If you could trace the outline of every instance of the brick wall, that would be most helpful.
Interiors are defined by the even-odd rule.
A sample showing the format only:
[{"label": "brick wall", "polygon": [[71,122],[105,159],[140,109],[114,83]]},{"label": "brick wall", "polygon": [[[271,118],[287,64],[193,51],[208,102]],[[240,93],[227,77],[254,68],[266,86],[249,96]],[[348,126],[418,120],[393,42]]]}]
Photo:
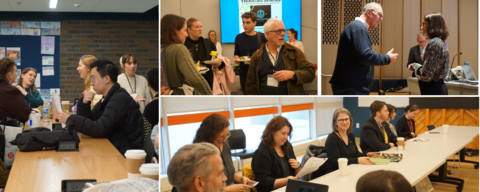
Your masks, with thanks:
[{"label": "brick wall", "polygon": [[146,76],[147,71],[151,68],[159,66],[158,59],[159,55],[158,42],[158,21],[81,21],[76,20],[72,21],[62,21],[61,24],[60,75],[60,87],[62,100],[68,99],[72,103],[74,98],[78,98],[82,90],[84,83],[76,70],[80,57],[87,53],[95,56],[99,59],[108,59],[119,65],[119,58],[125,53],[133,53],[137,58],[138,65],[137,70],[138,75]]}]

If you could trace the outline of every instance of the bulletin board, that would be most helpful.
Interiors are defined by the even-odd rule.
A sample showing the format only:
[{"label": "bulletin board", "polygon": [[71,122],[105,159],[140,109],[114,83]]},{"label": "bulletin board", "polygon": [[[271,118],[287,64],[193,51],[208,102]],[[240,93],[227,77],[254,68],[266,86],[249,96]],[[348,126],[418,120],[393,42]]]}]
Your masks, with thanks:
[{"label": "bulletin board", "polygon": [[[45,54],[41,54],[41,36],[10,35],[0,35],[0,47],[5,47],[6,50],[9,47],[20,47],[20,61],[21,65],[17,65],[17,69],[23,70],[24,68],[31,67],[37,70],[37,73],[41,73],[40,80],[40,89],[60,88],[60,36],[48,36],[55,38],[55,44],[54,55]],[[42,67],[52,65],[42,65],[42,56],[54,56],[54,76],[43,76]]]}]

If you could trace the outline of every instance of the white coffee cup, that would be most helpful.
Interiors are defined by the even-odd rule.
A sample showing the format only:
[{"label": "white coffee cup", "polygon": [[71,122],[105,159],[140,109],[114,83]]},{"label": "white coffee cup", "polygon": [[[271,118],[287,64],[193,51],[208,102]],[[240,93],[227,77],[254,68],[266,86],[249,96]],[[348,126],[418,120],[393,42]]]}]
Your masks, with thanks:
[{"label": "white coffee cup", "polygon": [[448,133],[449,125],[447,124],[445,124],[442,126],[443,130],[443,135],[448,135]]},{"label": "white coffee cup", "polygon": [[136,150],[127,150],[125,154],[126,160],[126,165],[128,174],[128,178],[139,178],[141,175],[139,168],[141,167],[141,165],[145,163],[146,154],[144,150],[134,149]]},{"label": "white coffee cup", "polygon": [[139,169],[139,170],[141,173],[141,177],[146,178],[154,179],[155,180],[159,180],[159,164],[151,163],[145,163],[144,165],[143,163]]},{"label": "white coffee cup", "polygon": [[342,176],[346,176],[347,174],[347,167],[348,159],[346,158],[339,158],[338,161],[339,169],[341,177]]},{"label": "white coffee cup", "polygon": [[404,137],[398,137],[397,140],[397,149],[401,151],[405,148],[403,148],[404,142]]}]

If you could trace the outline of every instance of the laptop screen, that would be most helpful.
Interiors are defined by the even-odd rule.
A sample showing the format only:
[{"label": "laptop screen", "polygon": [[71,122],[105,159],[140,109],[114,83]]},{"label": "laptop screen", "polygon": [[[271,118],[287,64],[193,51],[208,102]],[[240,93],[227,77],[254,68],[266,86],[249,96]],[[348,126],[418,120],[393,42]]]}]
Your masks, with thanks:
[{"label": "laptop screen", "polygon": [[465,61],[463,65],[462,64],[463,71],[464,69],[464,74],[463,78],[468,80],[475,81],[477,80],[474,73],[472,68],[469,62]]},{"label": "laptop screen", "polygon": [[286,191],[287,192],[328,192],[328,187],[329,186],[325,185],[314,183],[304,181],[294,180],[289,179],[287,182]]}]

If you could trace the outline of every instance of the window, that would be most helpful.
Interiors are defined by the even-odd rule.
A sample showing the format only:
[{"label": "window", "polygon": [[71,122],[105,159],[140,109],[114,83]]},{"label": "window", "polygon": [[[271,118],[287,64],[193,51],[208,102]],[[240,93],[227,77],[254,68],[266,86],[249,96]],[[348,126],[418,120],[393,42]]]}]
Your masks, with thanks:
[{"label": "window", "polygon": [[246,148],[252,150],[253,150],[257,149],[260,143],[261,139],[261,137],[265,128],[268,123],[274,116],[273,114],[268,114],[270,115],[265,115],[248,117],[236,118],[235,121],[235,129],[243,129],[244,132],[246,136]]},{"label": "window", "polygon": [[303,111],[298,111],[282,113],[282,116],[288,119],[291,124],[293,128],[292,137],[290,141],[292,143],[308,139],[310,138],[310,110],[301,110]]},{"label": "window", "polygon": [[193,123],[177,125],[169,126],[168,129],[170,152],[171,157],[173,157],[176,152],[183,146],[188,144],[192,144],[198,128],[200,127],[201,122],[197,122],[199,123]]}]

